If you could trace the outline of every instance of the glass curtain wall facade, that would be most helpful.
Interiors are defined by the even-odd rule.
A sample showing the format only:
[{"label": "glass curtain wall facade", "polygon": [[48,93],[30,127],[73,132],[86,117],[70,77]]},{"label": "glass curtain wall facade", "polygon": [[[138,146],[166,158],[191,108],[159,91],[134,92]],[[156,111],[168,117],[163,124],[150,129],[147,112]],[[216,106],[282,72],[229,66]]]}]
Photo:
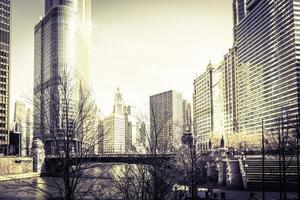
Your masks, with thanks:
[{"label": "glass curtain wall facade", "polygon": [[[34,32],[34,123],[37,124],[34,131],[35,136],[45,142],[50,139],[45,130],[57,123],[53,118],[54,112],[62,112],[54,109],[49,109],[49,105],[55,109],[55,105],[61,100],[59,85],[59,79],[64,76],[65,72],[74,82],[74,78],[78,85],[89,80],[90,52],[90,32],[91,4],[90,0],[45,0],[45,16],[36,24]],[[78,93],[73,95],[74,99],[79,98],[79,90]],[[45,149],[49,148],[45,144]]]},{"label": "glass curtain wall facade", "polygon": [[239,132],[244,132],[248,134],[261,134],[261,120],[264,119],[265,128],[269,130],[278,128],[278,119],[284,115],[288,115],[291,120],[296,118],[299,114],[299,72],[300,28],[300,0],[252,0],[247,2],[247,15],[235,28],[235,39],[237,62],[237,112]]},{"label": "glass curtain wall facade", "polygon": [[0,0],[0,54],[1,58],[0,63],[0,156],[8,154],[9,132],[9,94],[10,60],[10,0]]},{"label": "glass curtain wall facade", "polygon": [[233,18],[234,26],[235,26],[241,21],[245,18],[246,14],[246,0],[233,0]]}]

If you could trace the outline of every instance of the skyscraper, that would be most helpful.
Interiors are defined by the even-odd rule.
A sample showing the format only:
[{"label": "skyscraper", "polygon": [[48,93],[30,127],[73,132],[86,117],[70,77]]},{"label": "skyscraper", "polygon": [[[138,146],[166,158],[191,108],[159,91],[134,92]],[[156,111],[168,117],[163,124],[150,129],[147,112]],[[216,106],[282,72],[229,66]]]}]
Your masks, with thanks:
[{"label": "skyscraper", "polygon": [[[44,133],[45,127],[51,127],[57,123],[53,113],[55,109],[49,109],[49,105],[54,108],[58,103],[61,98],[59,90],[60,79],[64,77],[64,73],[66,73],[79,84],[83,82],[88,82],[89,77],[88,73],[90,65],[90,32],[91,4],[90,0],[45,0],[45,16],[36,24],[34,32],[34,118],[35,124],[41,125],[35,128],[34,132],[35,136],[45,142],[45,148],[48,149],[51,145],[51,138]],[[72,98],[79,99],[79,90]],[[49,143],[44,140],[49,140]],[[54,95],[57,99],[53,98]],[[47,109],[47,104],[49,104]]]},{"label": "skyscraper", "polygon": [[239,132],[243,132],[249,134],[260,134],[261,130],[261,121],[263,118],[266,130],[277,130],[280,117],[288,116],[290,121],[294,120],[299,116],[300,80],[300,63],[299,59],[300,51],[300,18],[297,13],[300,11],[300,0],[248,0],[247,5],[247,15],[235,28],[235,39],[237,62],[236,68],[237,80],[237,116]]},{"label": "skyscraper", "polygon": [[172,151],[172,150],[180,145],[181,141],[181,137],[183,133],[183,125],[182,102],[182,94],[175,91],[172,90],[150,96],[150,135],[152,140],[157,140],[158,148],[159,151],[164,152]]},{"label": "skyscraper", "polygon": [[[215,70],[208,70],[194,81],[195,92],[194,93],[194,132],[200,134],[201,145],[206,145],[210,138],[207,134],[209,131],[214,132],[214,127],[217,120],[223,119],[223,131],[225,134],[230,133],[238,133],[245,134],[252,138],[251,145],[260,145],[260,140],[262,121],[264,119],[264,128],[268,131],[273,131],[278,130],[280,120],[284,119],[287,127],[287,121],[293,125],[298,118],[299,121],[300,101],[300,66],[298,57],[300,53],[298,46],[300,45],[300,18],[297,14],[300,10],[300,0],[285,0],[281,1],[277,0],[233,0],[234,40],[233,46],[224,57],[222,64],[223,83],[223,93],[222,98],[224,109],[219,109],[217,119],[214,113],[215,106],[214,78]],[[221,110],[225,116],[222,117]],[[237,141],[238,143],[248,141]]]},{"label": "skyscraper", "polygon": [[123,98],[119,88],[117,88],[117,90],[115,94],[114,105],[113,113],[111,115],[104,117],[104,121],[103,123],[104,129],[104,133],[102,134],[104,138],[103,143],[104,141],[104,153],[112,154],[117,153],[125,153],[126,139],[126,125],[125,114],[124,116],[126,106],[124,104]]},{"label": "skyscraper", "polygon": [[193,117],[194,133],[196,137],[198,148],[206,150],[210,148],[211,140],[214,138],[221,138],[222,134],[224,134],[224,78],[223,80],[224,69],[222,64],[214,67],[210,62],[205,72],[194,80],[193,108],[194,113]]},{"label": "skyscraper", "polygon": [[114,113],[106,117],[104,117],[104,142],[104,153],[107,154],[120,154],[125,153],[125,117],[122,115],[116,114]]},{"label": "skyscraper", "polygon": [[246,0],[233,0],[233,18],[234,26],[237,26],[246,16]]},{"label": "skyscraper", "polygon": [[236,95],[237,97],[236,90],[236,59],[235,52],[236,52],[235,48],[231,48],[233,49],[229,49],[228,53],[224,55],[224,58],[222,63],[223,67],[223,74],[224,72],[223,79],[223,86],[224,98],[223,96],[224,104],[224,130],[225,134],[229,133],[233,133],[238,131],[237,126],[237,116]]},{"label": "skyscraper", "polygon": [[141,138],[140,127],[140,123],[138,119],[134,115],[134,109],[130,106],[125,106],[125,138],[126,152],[131,153],[131,152],[135,152],[138,149],[136,148],[141,146],[140,136]]},{"label": "skyscraper", "polygon": [[0,105],[0,155],[4,155],[8,153],[9,133],[9,94],[10,60],[10,20],[11,22],[10,15],[11,17],[10,8],[10,0],[0,0],[0,53],[1,57],[0,66]]},{"label": "skyscraper", "polygon": [[137,118],[133,114],[133,108],[124,104],[123,96],[120,91],[119,87],[118,87],[115,94],[114,104],[113,109],[113,113],[108,116],[104,117],[103,126],[103,132],[102,134],[104,139],[103,141],[104,153],[131,153],[135,153],[137,149],[141,147],[141,132],[140,130],[141,126]]}]

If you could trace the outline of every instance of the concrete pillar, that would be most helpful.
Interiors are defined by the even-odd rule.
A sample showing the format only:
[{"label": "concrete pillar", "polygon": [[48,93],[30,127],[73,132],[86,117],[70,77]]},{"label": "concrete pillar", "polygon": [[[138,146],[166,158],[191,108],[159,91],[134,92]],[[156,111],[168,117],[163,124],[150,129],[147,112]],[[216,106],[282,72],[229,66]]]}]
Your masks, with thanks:
[{"label": "concrete pillar", "polygon": [[36,140],[33,140],[32,147],[33,165],[33,171],[36,172],[43,173],[45,172],[45,168],[44,164],[45,162],[45,154],[44,145],[42,141],[38,139],[34,139]]},{"label": "concrete pillar", "polygon": [[221,160],[219,160],[217,164],[218,168],[218,185],[225,185],[226,183],[226,162]]}]

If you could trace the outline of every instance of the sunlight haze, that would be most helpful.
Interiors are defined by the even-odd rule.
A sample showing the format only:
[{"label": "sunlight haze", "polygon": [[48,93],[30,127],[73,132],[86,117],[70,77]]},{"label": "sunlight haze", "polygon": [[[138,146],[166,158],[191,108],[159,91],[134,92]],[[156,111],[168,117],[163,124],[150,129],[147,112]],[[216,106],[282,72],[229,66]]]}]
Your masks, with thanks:
[{"label": "sunlight haze", "polygon": [[[172,89],[181,92],[185,98],[192,102],[193,82],[195,77],[204,71],[210,59],[215,64],[220,62],[223,56],[232,45],[232,5],[230,0],[92,0],[92,22],[93,26],[92,35],[91,83],[97,103],[104,115],[112,112],[114,96],[117,87],[119,86],[126,104],[134,106],[139,110],[148,111],[149,96],[161,92]],[[13,105],[16,100],[23,100],[26,95],[32,94],[33,82],[33,45],[34,27],[44,12],[44,0],[12,0],[12,38],[11,61],[11,117],[13,109]]]}]

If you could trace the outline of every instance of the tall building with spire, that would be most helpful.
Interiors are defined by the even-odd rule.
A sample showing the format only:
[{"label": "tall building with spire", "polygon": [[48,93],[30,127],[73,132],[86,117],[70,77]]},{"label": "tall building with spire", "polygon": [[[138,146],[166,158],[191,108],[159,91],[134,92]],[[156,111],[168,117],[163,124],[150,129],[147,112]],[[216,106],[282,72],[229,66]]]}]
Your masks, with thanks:
[{"label": "tall building with spire", "polygon": [[[54,108],[60,99],[59,92],[60,80],[66,74],[79,85],[89,81],[90,56],[91,4],[91,0],[45,0],[45,15],[36,25],[34,31],[34,122],[39,125],[34,130],[35,137],[41,139],[45,144],[46,149],[50,148],[51,139],[49,140],[49,135],[45,135],[45,128],[50,127],[57,122],[53,119],[54,109],[49,109],[49,105]],[[71,97],[79,100],[79,91]],[[53,100],[55,95],[58,95],[57,100]]]},{"label": "tall building with spire", "polygon": [[121,115],[125,114],[124,113],[124,103],[122,95],[120,91],[120,88],[118,87],[116,92],[115,95],[114,104],[114,108],[113,113]]},{"label": "tall building with spire", "polygon": [[10,25],[11,23],[10,0],[0,0],[0,56],[1,54],[0,69],[0,99],[0,156],[8,154],[9,136],[9,99],[10,65]]},{"label": "tall building with spire", "polygon": [[224,108],[224,64],[217,65],[213,65],[209,63],[204,73],[197,77],[194,81],[193,108],[193,117],[194,133],[197,141],[198,149],[206,150],[216,146],[218,144],[217,140],[221,139],[225,131],[224,128],[224,115],[225,117]]},{"label": "tall building with spire", "polygon": [[106,154],[113,154],[115,153],[120,154],[125,153],[125,137],[126,131],[124,111],[125,108],[123,98],[121,93],[119,87],[118,87],[115,94],[114,104],[113,108],[113,112],[111,115],[104,117],[104,123],[103,121],[104,130],[103,136],[104,138],[103,143],[104,149],[103,147],[103,152]]},{"label": "tall building with spire", "polygon": [[124,104],[124,101],[119,86],[116,91],[114,100],[113,113],[105,117],[104,117],[102,125],[103,129],[102,131],[102,135],[104,139],[102,140],[103,146],[102,150],[104,154],[116,154],[129,153],[133,153],[137,150],[140,150],[141,144],[142,143],[141,138],[141,125],[137,119],[133,115],[133,108],[130,106]]}]

